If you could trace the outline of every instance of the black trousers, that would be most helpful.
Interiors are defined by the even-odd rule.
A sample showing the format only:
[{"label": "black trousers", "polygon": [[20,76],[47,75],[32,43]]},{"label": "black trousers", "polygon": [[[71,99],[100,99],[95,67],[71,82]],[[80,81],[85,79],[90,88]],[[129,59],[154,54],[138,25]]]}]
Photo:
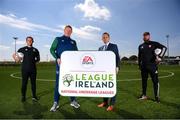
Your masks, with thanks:
[{"label": "black trousers", "polygon": [[146,65],[142,65],[141,68],[142,85],[142,94],[145,95],[146,95],[147,86],[148,74],[150,74],[153,84],[154,92],[155,97],[159,97],[159,85],[158,72],[158,68],[156,64],[150,64]]},{"label": "black trousers", "polygon": [[31,84],[32,96],[35,97],[36,97],[36,74],[37,76],[36,70],[32,71],[28,71],[22,70],[22,85],[21,90],[22,96],[26,97],[24,96],[26,96],[26,92],[27,88],[28,80],[30,77]]}]

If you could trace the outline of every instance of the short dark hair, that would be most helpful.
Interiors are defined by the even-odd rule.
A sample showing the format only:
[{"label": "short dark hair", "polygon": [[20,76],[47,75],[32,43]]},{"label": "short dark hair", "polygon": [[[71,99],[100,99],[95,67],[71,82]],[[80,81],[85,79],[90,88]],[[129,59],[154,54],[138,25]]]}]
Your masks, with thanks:
[{"label": "short dark hair", "polygon": [[104,32],[103,35],[106,35],[104,34],[108,35],[109,38],[110,36],[111,35],[107,32]]},{"label": "short dark hair", "polygon": [[34,43],[34,40],[32,36],[27,36],[26,38],[26,42],[29,37]]},{"label": "short dark hair", "polygon": [[67,25],[66,24],[65,29],[68,28],[70,28],[72,31],[72,26],[71,25]]},{"label": "short dark hair", "polygon": [[144,36],[150,35],[150,33],[148,32],[144,32],[143,35]]}]

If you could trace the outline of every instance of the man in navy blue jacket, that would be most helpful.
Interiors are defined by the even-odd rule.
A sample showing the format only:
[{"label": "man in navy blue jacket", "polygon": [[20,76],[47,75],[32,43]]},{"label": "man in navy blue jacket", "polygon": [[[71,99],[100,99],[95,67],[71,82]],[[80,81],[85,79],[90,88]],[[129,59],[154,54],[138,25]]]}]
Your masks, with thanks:
[{"label": "man in navy blue jacket", "polygon": [[[110,41],[110,37],[109,33],[105,32],[105,34],[104,32],[102,36],[102,40],[104,44],[104,45],[99,48],[99,51],[110,51],[114,52],[114,53],[116,57],[116,73],[118,73],[119,69],[120,62],[120,58],[118,48],[116,44],[113,44],[108,41]],[[115,96],[111,98],[110,99],[109,106],[108,106],[107,111],[111,111],[113,110],[116,98],[116,96]],[[103,98],[103,102],[97,106],[99,107],[103,107],[108,105],[108,101],[109,99],[107,98]]]}]

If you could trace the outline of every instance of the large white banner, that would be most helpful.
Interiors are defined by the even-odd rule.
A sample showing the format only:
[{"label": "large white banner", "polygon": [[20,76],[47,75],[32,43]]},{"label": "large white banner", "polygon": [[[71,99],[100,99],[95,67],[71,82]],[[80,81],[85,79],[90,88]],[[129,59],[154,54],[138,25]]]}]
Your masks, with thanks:
[{"label": "large white banner", "polygon": [[92,97],[113,97],[116,93],[116,72],[115,67],[116,69],[115,55],[113,52],[109,51],[66,51],[62,53],[61,57],[61,61],[59,79],[59,91],[60,95],[65,96],[73,96]]}]

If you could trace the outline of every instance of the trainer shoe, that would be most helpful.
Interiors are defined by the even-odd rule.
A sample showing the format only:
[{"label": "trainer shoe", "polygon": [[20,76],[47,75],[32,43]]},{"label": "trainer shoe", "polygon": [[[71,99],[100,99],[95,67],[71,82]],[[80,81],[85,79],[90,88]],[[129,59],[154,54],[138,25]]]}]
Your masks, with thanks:
[{"label": "trainer shoe", "polygon": [[58,102],[54,102],[54,103],[50,110],[51,112],[55,112],[59,107],[60,106],[56,103]]},{"label": "trainer shoe", "polygon": [[97,106],[101,108],[102,107],[104,107],[108,104],[106,102],[103,102]]},{"label": "trainer shoe", "polygon": [[155,101],[158,103],[160,103],[160,98],[159,97],[155,97]]},{"label": "trainer shoe", "polygon": [[143,95],[142,94],[139,98],[139,100],[147,100],[149,98],[147,96]]},{"label": "trainer shoe", "polygon": [[39,98],[35,97],[34,98],[33,96],[32,101],[37,102],[38,102]]},{"label": "trainer shoe", "polygon": [[114,108],[113,105],[110,105],[107,109],[107,111],[113,111]]},{"label": "trainer shoe", "polygon": [[73,103],[72,101],[70,105],[75,108],[76,108],[76,109],[80,107],[80,106],[77,101],[74,100]]}]

